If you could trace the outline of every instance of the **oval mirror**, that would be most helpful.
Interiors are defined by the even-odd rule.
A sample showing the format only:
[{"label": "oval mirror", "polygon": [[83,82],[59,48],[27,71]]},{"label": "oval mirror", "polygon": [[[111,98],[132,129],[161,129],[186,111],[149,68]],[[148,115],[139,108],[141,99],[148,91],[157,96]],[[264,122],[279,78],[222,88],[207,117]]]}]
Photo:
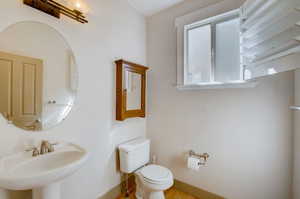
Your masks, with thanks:
[{"label": "oval mirror", "polygon": [[37,22],[21,22],[10,26],[0,33],[0,111],[7,121],[22,129],[32,131],[39,131],[48,129],[60,123],[66,118],[74,104],[77,91],[78,79],[77,67],[73,53],[68,44],[60,34],[56,30],[45,24]]}]

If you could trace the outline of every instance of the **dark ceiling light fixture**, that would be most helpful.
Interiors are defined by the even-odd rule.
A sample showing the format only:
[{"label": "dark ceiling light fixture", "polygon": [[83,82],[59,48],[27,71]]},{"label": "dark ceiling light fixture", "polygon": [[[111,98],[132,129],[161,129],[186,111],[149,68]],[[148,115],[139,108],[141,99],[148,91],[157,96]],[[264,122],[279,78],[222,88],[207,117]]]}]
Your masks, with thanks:
[{"label": "dark ceiling light fixture", "polygon": [[71,18],[81,23],[88,23],[88,21],[86,19],[86,18],[81,11],[74,9],[73,10],[61,4],[56,2],[53,0],[23,0],[23,3],[29,6],[39,10],[57,18],[60,18],[60,14],[62,14]]}]

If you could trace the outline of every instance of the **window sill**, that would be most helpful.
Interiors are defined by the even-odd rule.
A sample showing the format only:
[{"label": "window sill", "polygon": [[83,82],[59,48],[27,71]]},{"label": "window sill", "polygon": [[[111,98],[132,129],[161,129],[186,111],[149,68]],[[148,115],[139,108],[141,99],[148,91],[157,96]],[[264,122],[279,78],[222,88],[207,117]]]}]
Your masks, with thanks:
[{"label": "window sill", "polygon": [[177,85],[176,88],[181,91],[190,90],[200,90],[217,89],[226,89],[243,88],[255,88],[258,84],[258,82],[256,81],[244,81],[246,82],[242,82],[224,83],[217,83],[217,82],[201,84],[191,85]]}]

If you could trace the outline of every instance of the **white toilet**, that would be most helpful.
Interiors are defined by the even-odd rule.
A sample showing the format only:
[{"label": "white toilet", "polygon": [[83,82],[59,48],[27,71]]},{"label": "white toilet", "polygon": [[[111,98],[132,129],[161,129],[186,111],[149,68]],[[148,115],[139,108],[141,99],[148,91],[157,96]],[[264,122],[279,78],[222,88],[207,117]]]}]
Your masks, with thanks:
[{"label": "white toilet", "polygon": [[170,188],[174,183],[172,172],[168,169],[159,165],[149,164],[150,160],[150,140],[146,139],[139,139],[123,144],[119,146],[120,158],[120,163],[121,171],[128,174],[134,172],[135,174],[137,187],[136,188],[136,195],[137,199],[165,199],[163,191]]}]

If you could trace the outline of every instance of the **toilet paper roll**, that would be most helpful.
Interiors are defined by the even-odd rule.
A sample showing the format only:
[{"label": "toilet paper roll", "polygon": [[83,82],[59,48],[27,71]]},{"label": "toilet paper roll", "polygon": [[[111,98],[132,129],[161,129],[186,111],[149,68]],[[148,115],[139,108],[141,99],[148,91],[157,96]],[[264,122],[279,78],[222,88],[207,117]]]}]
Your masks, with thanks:
[{"label": "toilet paper roll", "polygon": [[200,165],[201,161],[201,160],[195,157],[188,157],[187,165],[189,169],[197,171],[200,169],[201,163]]}]

